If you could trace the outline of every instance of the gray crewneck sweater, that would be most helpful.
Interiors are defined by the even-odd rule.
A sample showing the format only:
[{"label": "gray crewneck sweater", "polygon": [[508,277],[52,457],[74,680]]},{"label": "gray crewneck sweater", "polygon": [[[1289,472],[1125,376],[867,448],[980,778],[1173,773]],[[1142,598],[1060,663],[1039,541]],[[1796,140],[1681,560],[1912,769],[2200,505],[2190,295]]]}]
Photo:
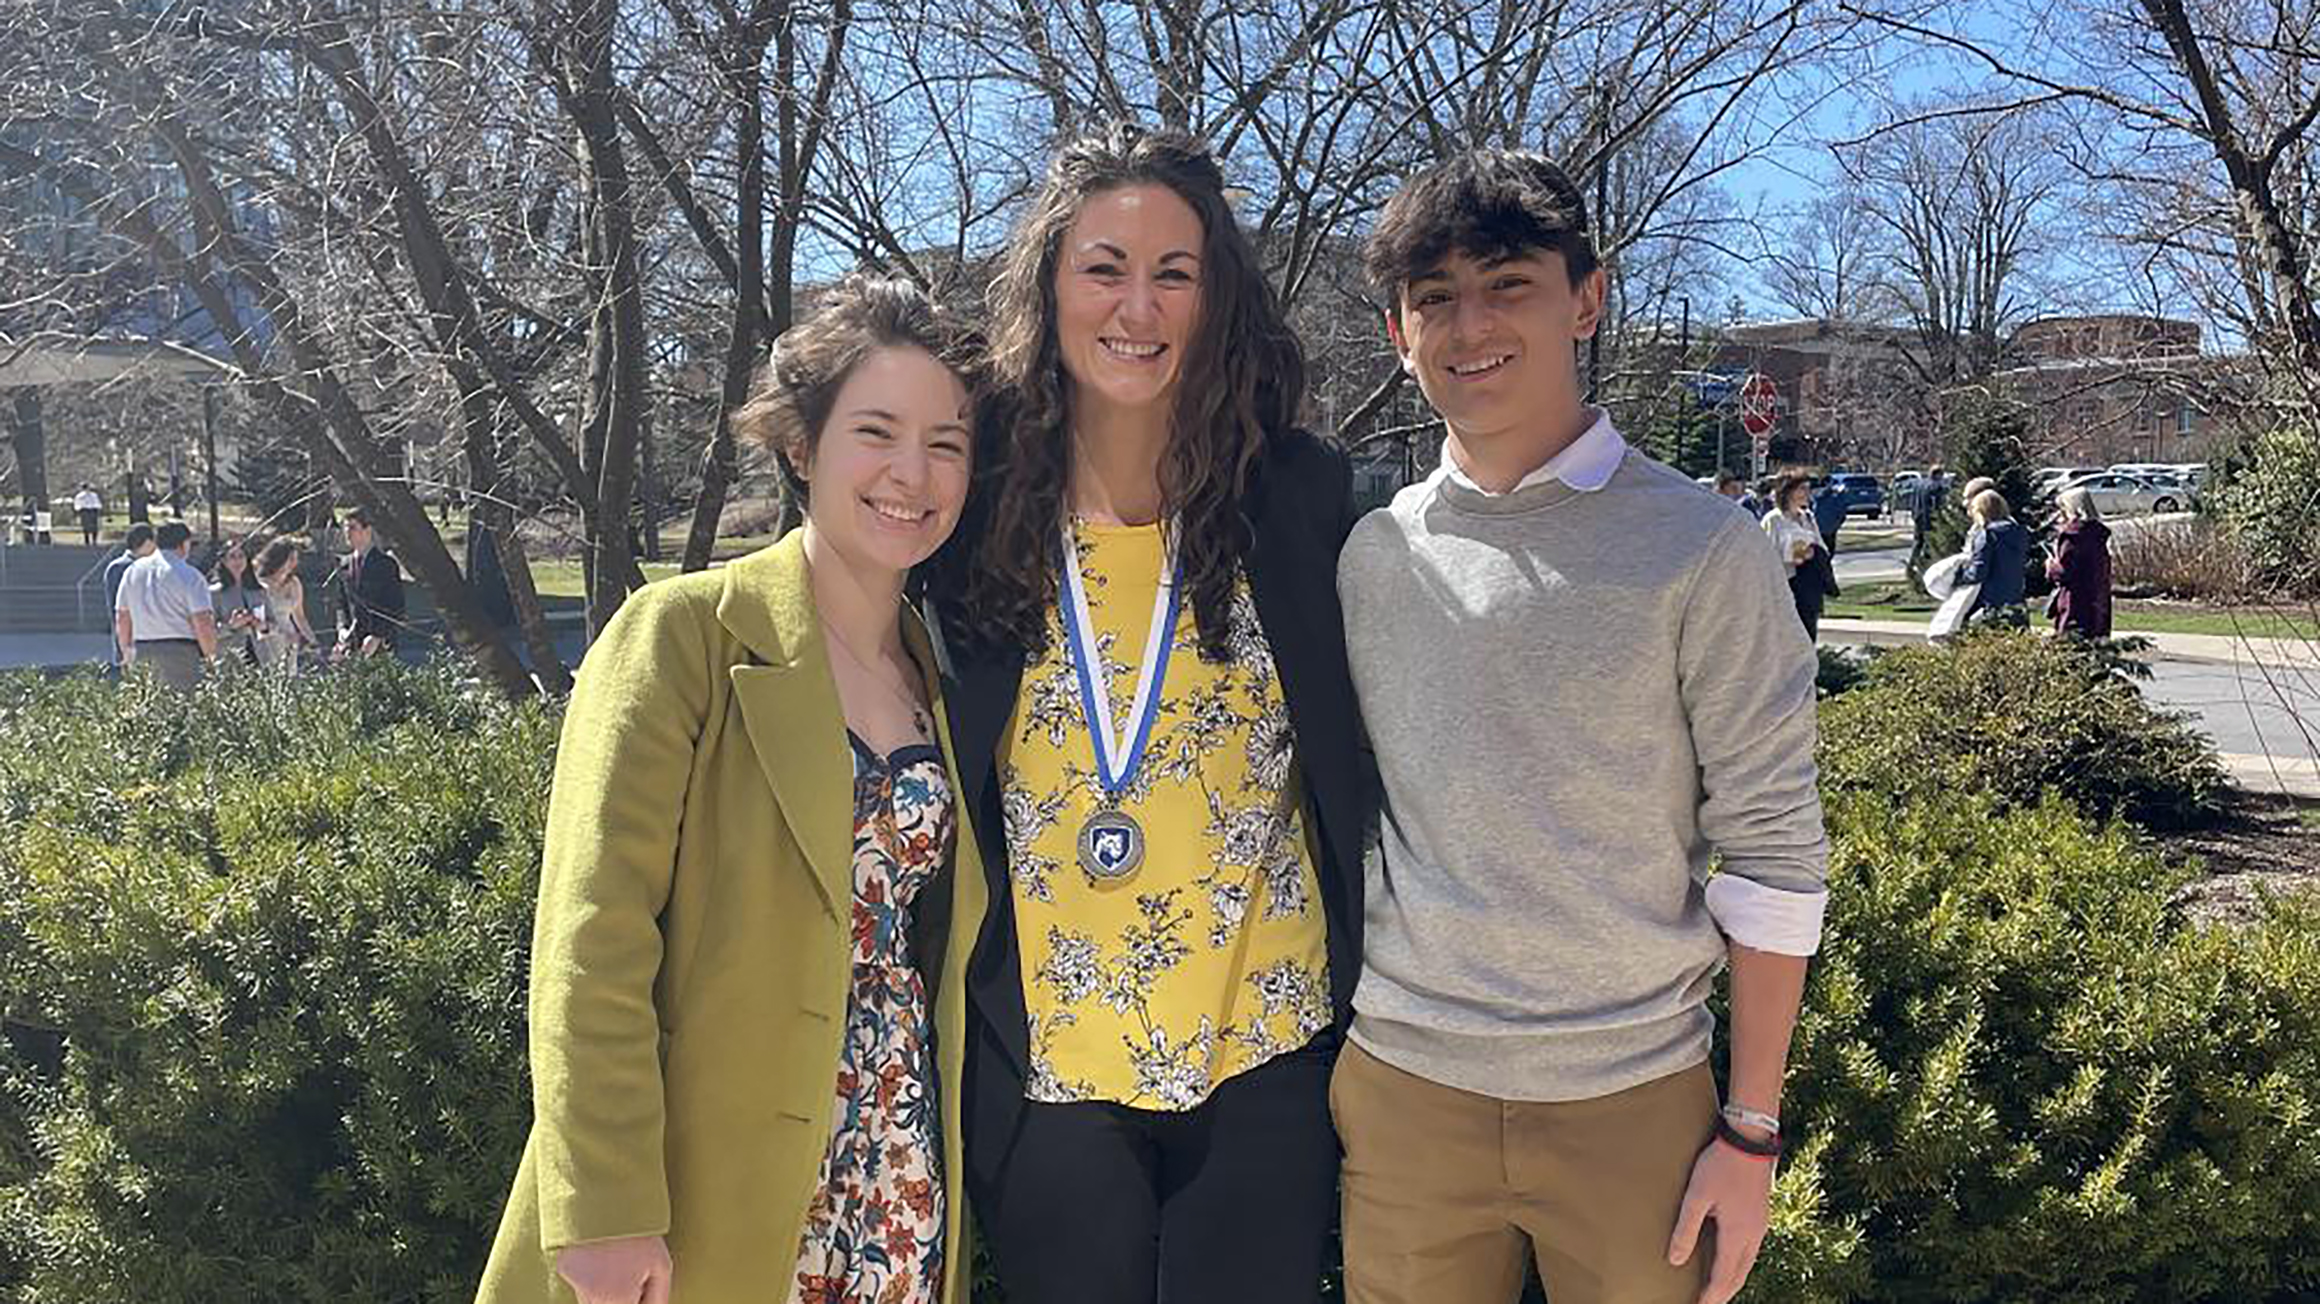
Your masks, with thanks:
[{"label": "gray crewneck sweater", "polygon": [[[1774,551],[1744,512],[1632,449],[1600,490],[1582,491],[1552,479],[1492,497],[1440,474],[1361,520],[1348,541],[1338,571],[1353,675],[1386,790],[1381,846],[1368,864],[1365,954],[1352,1037],[1380,1059],[1432,1081],[1512,1101],[1598,1098],[1692,1066],[1707,1057],[1713,1021],[1704,1004],[1731,937],[1764,949],[1808,954],[1817,935],[1827,856],[1813,762],[1815,662]],[[1711,861],[1720,859],[1719,894],[1705,888]]]}]

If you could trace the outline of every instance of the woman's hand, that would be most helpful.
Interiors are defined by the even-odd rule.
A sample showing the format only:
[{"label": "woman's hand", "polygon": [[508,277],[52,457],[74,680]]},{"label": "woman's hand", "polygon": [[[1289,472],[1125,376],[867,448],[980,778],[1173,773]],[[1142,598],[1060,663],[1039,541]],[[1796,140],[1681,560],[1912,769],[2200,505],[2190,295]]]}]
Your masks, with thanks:
[{"label": "woman's hand", "polygon": [[664,1238],[657,1235],[596,1241],[565,1247],[556,1256],[555,1269],[574,1289],[582,1304],[668,1304],[674,1268]]}]

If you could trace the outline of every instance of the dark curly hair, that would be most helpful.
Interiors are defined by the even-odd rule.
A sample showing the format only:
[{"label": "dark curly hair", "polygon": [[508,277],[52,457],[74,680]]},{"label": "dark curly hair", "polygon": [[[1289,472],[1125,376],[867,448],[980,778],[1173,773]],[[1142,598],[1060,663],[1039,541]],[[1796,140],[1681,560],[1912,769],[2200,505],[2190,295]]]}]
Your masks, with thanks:
[{"label": "dark curly hair", "polygon": [[851,371],[878,347],[915,346],[956,372],[971,395],[976,392],[979,344],[965,327],[921,288],[908,280],[857,272],[847,275],[820,293],[810,314],[777,337],[752,383],[748,397],[731,418],[735,437],[771,448],[788,489],[802,502],[807,491],[796,465],[806,462]]},{"label": "dark curly hair", "polygon": [[1580,190],[1557,164],[1536,152],[1487,149],[1467,152],[1443,161],[1410,178],[1387,202],[1364,248],[1364,268],[1371,280],[1389,298],[1389,311],[1400,311],[1400,291],[1413,279],[1439,268],[1454,251],[1482,261],[1534,251],[1562,253],[1570,283],[1575,287],[1598,267],[1586,202]]},{"label": "dark curly hair", "polygon": [[1242,504],[1269,437],[1294,425],[1303,402],[1305,357],[1225,196],[1224,174],[1204,144],[1186,133],[1120,124],[1062,147],[1011,235],[991,289],[990,368],[999,395],[993,469],[979,490],[980,544],[951,605],[970,638],[1012,644],[1035,656],[1043,653],[1058,583],[1056,533],[1069,480],[1071,400],[1056,333],[1056,268],[1063,239],[1087,199],[1134,185],[1163,185],[1191,207],[1203,226],[1201,310],[1174,392],[1169,438],[1159,467],[1162,513],[1172,529],[1204,659],[1219,663],[1228,657],[1229,619],[1236,575],[1250,540]]}]

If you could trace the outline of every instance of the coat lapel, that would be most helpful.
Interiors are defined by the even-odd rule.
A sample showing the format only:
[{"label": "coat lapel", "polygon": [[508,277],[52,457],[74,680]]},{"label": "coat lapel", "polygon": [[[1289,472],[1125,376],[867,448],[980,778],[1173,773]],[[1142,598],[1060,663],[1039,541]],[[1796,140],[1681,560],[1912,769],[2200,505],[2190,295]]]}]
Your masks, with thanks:
[{"label": "coat lapel", "polygon": [[733,666],[730,675],[751,745],[785,819],[813,871],[826,907],[835,918],[846,919],[852,897],[852,760],[810,586],[800,530],[773,546],[727,566],[725,590],[718,607],[719,620],[752,651],[759,664]]}]

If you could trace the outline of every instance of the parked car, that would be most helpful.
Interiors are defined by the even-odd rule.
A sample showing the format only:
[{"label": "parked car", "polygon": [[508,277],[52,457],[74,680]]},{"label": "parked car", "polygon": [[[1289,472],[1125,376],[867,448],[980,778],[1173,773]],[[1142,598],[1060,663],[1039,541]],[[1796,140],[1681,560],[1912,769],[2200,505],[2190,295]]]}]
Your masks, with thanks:
[{"label": "parked car", "polygon": [[2039,468],[2032,477],[2033,496],[2046,497],[2051,491],[2068,482],[2103,473],[2108,469],[2118,468],[2050,466]]},{"label": "parked car", "polygon": [[2058,487],[2056,494],[2084,488],[2091,494],[2098,509],[2106,515],[2141,513],[2170,513],[2190,509],[2194,500],[2194,491],[2178,479],[2135,476],[2117,472],[2104,472],[2070,481]]},{"label": "parked car", "polygon": [[1885,488],[1877,476],[1861,473],[1835,473],[1826,478],[1826,486],[1841,495],[1847,517],[1862,515],[1873,517],[1882,515],[1886,510]]}]

